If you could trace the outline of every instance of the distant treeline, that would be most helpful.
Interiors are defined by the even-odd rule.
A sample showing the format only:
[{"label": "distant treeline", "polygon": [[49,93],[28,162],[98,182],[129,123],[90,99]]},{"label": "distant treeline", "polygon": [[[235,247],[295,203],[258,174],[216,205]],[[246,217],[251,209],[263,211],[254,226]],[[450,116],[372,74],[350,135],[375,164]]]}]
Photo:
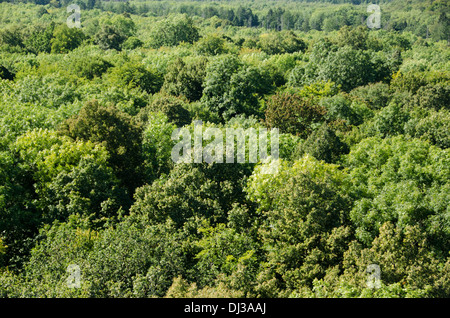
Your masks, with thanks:
[{"label": "distant treeline", "polygon": [[[78,3],[82,9],[91,9],[95,8],[120,14],[125,13],[147,16],[163,17],[171,13],[184,13],[192,17],[196,16],[206,19],[217,17],[228,25],[242,27],[260,27],[272,30],[297,30],[307,32],[311,30],[320,30],[329,31],[338,30],[344,26],[355,26],[364,24],[370,14],[364,5],[371,3],[379,4],[382,8],[382,29],[398,31],[409,31],[419,36],[428,37],[430,24],[442,23],[442,39],[447,39],[449,27],[448,18],[448,3],[442,0],[434,1],[429,0],[423,1],[387,1],[373,0],[369,1],[353,0],[293,1],[285,2],[258,1],[254,2],[218,1],[179,1],[176,5],[163,1],[141,1],[69,0],[12,0],[9,2],[29,2],[41,5],[48,5],[58,7],[66,6],[71,3]],[[398,14],[403,9],[413,8],[422,12],[420,15]],[[337,5],[334,7],[322,7],[321,3],[330,3]],[[395,15],[392,14],[392,9],[395,5]]]}]

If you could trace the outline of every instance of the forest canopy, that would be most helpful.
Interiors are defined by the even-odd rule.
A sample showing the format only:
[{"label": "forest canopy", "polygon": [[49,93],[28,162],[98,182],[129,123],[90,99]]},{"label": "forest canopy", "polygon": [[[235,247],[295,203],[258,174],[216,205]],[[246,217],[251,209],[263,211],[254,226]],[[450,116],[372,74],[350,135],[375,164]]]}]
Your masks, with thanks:
[{"label": "forest canopy", "polygon": [[[449,5],[447,1],[372,1],[380,7],[380,27],[370,27],[369,1],[349,0],[311,1],[182,1],[17,0],[0,2],[0,297],[450,297],[450,92]],[[209,136],[198,143],[216,145],[228,130],[258,132],[257,138],[274,128],[279,133],[267,142],[273,154],[276,139],[279,159],[253,162],[173,162],[174,132]],[[376,288],[367,284],[367,268],[377,264],[381,274]],[[66,9],[72,3],[80,8],[80,28],[66,22],[76,11]]]}]

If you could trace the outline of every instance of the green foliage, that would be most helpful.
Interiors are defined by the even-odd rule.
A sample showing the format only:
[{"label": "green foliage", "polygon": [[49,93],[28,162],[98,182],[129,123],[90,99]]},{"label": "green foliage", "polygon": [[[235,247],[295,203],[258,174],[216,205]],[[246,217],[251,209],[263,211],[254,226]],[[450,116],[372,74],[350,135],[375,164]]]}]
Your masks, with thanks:
[{"label": "green foliage", "polygon": [[40,220],[36,213],[35,209],[27,204],[32,198],[32,192],[29,184],[25,183],[28,175],[21,170],[16,164],[12,155],[6,152],[0,152],[0,175],[3,181],[0,187],[0,230],[2,233],[2,254],[0,266],[10,265],[13,269],[16,264],[20,262],[31,242],[27,242],[27,238],[34,233]]},{"label": "green foliage", "polygon": [[162,90],[174,96],[183,96],[192,101],[197,101],[203,96],[203,84],[206,74],[206,70],[207,59],[203,58],[195,59],[194,61],[187,63],[182,58],[176,58],[169,66],[165,75]]},{"label": "green foliage", "polygon": [[173,123],[177,126],[182,126],[187,125],[191,123],[191,119],[189,111],[186,108],[187,106],[185,101],[179,98],[174,97],[169,95],[156,95],[156,93],[153,97],[151,102],[147,108],[147,111],[154,112],[160,112],[166,115],[169,121]]},{"label": "green foliage", "polygon": [[19,52],[23,50],[24,46],[23,42],[20,28],[16,25],[15,26],[11,26],[0,31],[0,45],[3,51],[4,50],[14,52]]},{"label": "green foliage", "polygon": [[[372,247],[364,248],[356,242],[352,242],[344,256],[344,264],[346,268],[344,271],[334,268],[328,272],[324,279],[314,281],[313,296],[309,293],[308,297],[356,297],[371,298],[375,297],[386,298],[403,298],[413,297],[417,298],[430,297],[441,297],[448,293],[448,274],[446,270],[450,263],[439,257],[429,248],[431,247],[418,226],[407,226],[403,231],[391,223],[385,223],[380,228],[380,234],[374,241]],[[373,289],[368,288],[366,271],[369,264],[376,264],[380,266],[381,272],[381,288]]]},{"label": "green foliage", "polygon": [[125,40],[122,44],[122,48],[128,50],[133,50],[137,48],[142,47],[144,43],[138,38],[133,36],[130,36],[129,38]]},{"label": "green foliage", "polygon": [[66,53],[73,50],[79,46],[80,46],[83,41],[85,37],[83,32],[77,28],[69,28],[65,23],[55,27],[53,33],[53,37],[50,41],[51,45],[51,53]]},{"label": "green foliage", "polygon": [[366,50],[367,48],[368,35],[369,33],[367,28],[363,26],[360,26],[356,28],[353,28],[349,26],[343,26],[339,31],[336,39],[336,43],[341,46],[349,46],[354,49],[361,50]]},{"label": "green foliage", "polygon": [[310,134],[305,143],[301,144],[299,151],[299,154],[307,153],[319,160],[323,160],[328,163],[334,163],[338,161],[341,155],[348,153],[349,150],[348,145],[341,141],[336,135],[334,131],[325,123],[320,126],[321,127]]},{"label": "green foliage", "polygon": [[219,123],[221,122],[221,117],[216,113],[206,107],[203,103],[199,102],[194,102],[187,105],[187,108],[189,112],[192,119],[196,119],[201,120],[204,122]]},{"label": "green foliage", "polygon": [[143,186],[137,190],[135,203],[131,209],[131,213],[144,215],[152,222],[160,222],[170,218],[179,226],[191,217],[206,218],[212,222],[226,222],[226,213],[231,207],[234,202],[245,202],[245,196],[242,190],[244,177],[252,171],[248,165],[198,164],[193,167],[189,164],[176,164],[168,176],[164,176],[149,185]]},{"label": "green foliage", "polygon": [[375,70],[369,55],[363,51],[355,50],[347,46],[339,49],[335,52],[331,52],[325,60],[323,65],[320,68],[318,74],[319,78],[332,81],[341,86],[342,89],[347,92],[356,87],[367,84],[374,81],[374,76]]},{"label": "green foliage", "polygon": [[175,229],[172,223],[168,222],[152,226],[146,226],[146,223],[127,219],[116,227],[105,230],[93,246],[93,250],[89,257],[90,266],[86,268],[88,281],[92,282],[91,293],[98,297],[146,297],[163,296],[165,292],[170,286],[174,277],[185,274],[185,266],[189,249],[185,244],[186,235],[182,232]]},{"label": "green foliage", "polygon": [[429,84],[425,86],[420,87],[417,91],[414,97],[414,104],[420,107],[427,108],[432,108],[436,110],[443,108],[450,109],[450,87],[446,84],[437,84],[433,85]]},{"label": "green foliage", "polygon": [[319,103],[326,111],[326,117],[328,121],[341,121],[349,125],[359,125],[368,117],[370,112],[367,108],[363,106],[358,108],[358,102],[349,98],[349,96],[342,94],[338,94],[333,96],[329,97],[322,98]]},{"label": "green foliage", "polygon": [[146,69],[143,65],[136,63],[131,62],[127,62],[121,65],[111,68],[108,74],[108,80],[119,86],[131,88],[138,87],[143,90],[147,92],[152,94],[158,92],[163,84],[162,81],[161,75],[155,71]]},{"label": "green foliage", "polygon": [[38,26],[31,28],[30,32],[30,36],[23,42],[25,46],[27,51],[37,54],[44,52],[45,53],[50,53],[52,48],[52,39],[54,35],[55,26],[54,22],[47,26]]},{"label": "green foliage", "polygon": [[142,183],[142,176],[140,172],[142,160],[141,151],[141,132],[140,128],[134,125],[129,117],[112,106],[108,107],[101,106],[96,100],[86,103],[77,116],[70,118],[61,125],[60,132],[74,139],[80,139],[102,144],[106,149],[111,157],[108,160],[116,175],[121,181],[122,185],[127,187],[129,193],[133,193],[135,188]]},{"label": "green foliage", "polygon": [[350,201],[348,194],[342,192],[345,187],[345,182],[343,172],[339,171],[338,166],[321,163],[307,155],[292,164],[281,161],[278,175],[265,175],[261,167],[257,167],[248,184],[247,190],[251,199],[259,202],[259,209],[266,221],[259,230],[265,248],[267,252],[267,275],[276,282],[277,286],[283,286],[289,291],[312,283],[315,278],[321,278],[324,274],[326,267],[339,264],[351,236],[350,228],[345,225],[349,223],[346,214],[348,210]]},{"label": "green foliage", "polygon": [[171,139],[172,132],[177,128],[173,123],[169,122],[169,118],[162,112],[156,112],[147,114],[146,122],[142,137],[142,149],[144,160],[144,165],[146,166],[147,180],[151,180],[155,179],[164,173],[165,174],[169,173],[173,165],[171,154],[172,149],[175,143]]},{"label": "green foliage", "polygon": [[384,139],[376,138],[369,138],[354,146],[345,160],[345,165],[350,168],[349,175],[360,198],[355,204],[350,214],[353,221],[357,227],[356,234],[359,239],[366,244],[370,244],[378,232],[381,225],[386,222],[394,222],[398,227],[403,228],[408,225],[420,225],[421,229],[427,233],[428,239],[442,250],[447,249],[449,232],[448,221],[448,206],[444,203],[448,194],[448,177],[449,157],[447,152],[417,139],[406,140],[404,136],[398,136]]},{"label": "green foliage", "polygon": [[105,19],[100,22],[104,25],[114,26],[115,29],[120,33],[126,37],[130,37],[136,34],[137,31],[137,27],[133,19],[131,19],[130,15],[124,14],[120,15],[115,15],[110,19]]},{"label": "green foliage", "polygon": [[291,72],[296,66],[296,65],[301,58],[301,53],[295,53],[291,54],[285,53],[287,54],[274,55],[270,56],[266,61],[265,59],[263,66],[267,73],[268,72],[272,82],[275,87],[279,87],[287,83]]},{"label": "green foliage", "polygon": [[[341,86],[342,90],[348,92],[359,86],[366,85],[373,82],[384,81],[388,82],[392,74],[398,70],[398,64],[400,56],[395,54],[392,56],[387,54],[354,48],[362,46],[360,44],[350,43],[344,46],[339,47],[326,39],[318,42],[313,46],[310,58],[309,63],[305,65],[302,77],[302,82],[309,83],[319,80],[329,80]],[[351,40],[355,36],[348,36]]]},{"label": "green foliage", "polygon": [[397,73],[393,74],[392,83],[391,87],[398,90],[412,92],[416,92],[420,88],[427,85],[427,82],[425,78],[423,73],[407,72],[398,71]]},{"label": "green foliage", "polygon": [[324,108],[314,104],[311,100],[303,97],[299,94],[293,94],[286,92],[283,93],[277,93],[269,98],[266,104],[265,120],[268,127],[278,128],[282,132],[284,132],[298,135],[305,138],[311,133],[314,124],[323,121],[326,110]]},{"label": "green foliage", "polygon": [[237,114],[244,114],[249,115],[258,114],[259,110],[259,98],[270,92],[272,88],[269,82],[266,74],[256,67],[243,65],[239,59],[233,55],[223,55],[211,60],[207,66],[203,94],[201,101],[211,110],[217,113],[225,119],[229,119]]},{"label": "green foliage", "polygon": [[274,32],[266,34],[262,34],[259,38],[257,46],[259,48],[264,52],[271,55],[276,54],[290,53],[299,52],[304,52],[307,47],[306,43],[301,39],[297,37],[295,33],[291,31],[286,32]]},{"label": "green foliage", "polygon": [[89,142],[85,143],[80,141],[74,142],[66,137],[59,137],[54,133],[43,130],[38,130],[18,138],[12,147],[13,152],[21,154],[19,161],[22,169],[31,173],[35,191],[39,199],[32,203],[41,211],[43,219],[64,219],[73,214],[82,214],[87,212],[98,218],[105,216],[110,216],[118,210],[120,202],[114,202],[123,195],[118,188],[118,182],[114,177],[111,168],[107,167],[107,151]]},{"label": "green foliage", "polygon": [[[27,241],[23,236],[35,232],[42,223],[51,222],[56,219],[64,220],[73,214],[80,214],[96,219],[114,216],[120,208],[128,209],[130,203],[125,192],[120,187],[111,170],[107,165],[107,153],[105,149],[90,142],[74,141],[67,137],[58,137],[56,133],[45,130],[33,130],[17,139],[11,146],[11,151],[16,159],[5,157],[4,164],[13,164],[18,167],[10,171],[5,177],[7,181],[2,190],[2,194],[10,203],[2,204],[1,209],[5,209],[1,216],[1,230],[7,232],[6,241],[14,253],[19,249],[27,249]],[[14,179],[21,180],[20,184],[14,185]],[[27,252],[23,250],[20,254]]]},{"label": "green foliage", "polygon": [[103,50],[109,50],[114,49],[119,51],[123,42],[128,38],[118,30],[115,26],[106,25],[101,28],[98,33],[95,34],[95,43]]},{"label": "green foliage", "polygon": [[67,81],[67,78],[59,73],[55,73],[53,74],[48,74],[41,77],[39,76],[28,75],[24,78],[17,80],[13,87],[15,94],[14,98],[17,102],[42,105],[48,108],[58,108],[65,104],[73,103],[75,101],[81,99],[80,93],[75,90],[75,85],[72,83]]},{"label": "green foliage", "polygon": [[241,67],[241,63],[238,58],[232,55],[226,55],[224,56],[220,56],[208,63],[206,70],[206,76],[204,82],[204,88],[202,100],[208,108],[222,115],[228,107],[227,102],[228,92],[230,89],[230,84],[232,76],[239,71]]},{"label": "green foliage", "polygon": [[[70,108],[64,105],[60,105],[58,109],[45,107],[39,103],[31,104],[23,104],[16,101],[15,100],[11,101],[3,97],[4,102],[0,103],[0,133],[0,149],[6,149],[9,143],[14,141],[17,137],[29,130],[32,130],[36,128],[46,128],[51,129],[56,128],[57,125],[78,110],[78,105],[74,105]],[[13,90],[7,89],[3,93],[13,97]],[[15,103],[15,107],[10,107],[11,103]],[[45,88],[41,84],[40,88]]]},{"label": "green foliage", "polygon": [[25,264],[25,269],[24,274],[15,275],[5,272],[0,276],[4,283],[8,279],[14,279],[16,283],[12,284],[3,285],[1,291],[4,297],[36,297],[36,295],[44,295],[48,297],[87,297],[89,294],[86,284],[82,283],[82,288],[69,288],[65,281],[68,275],[66,271],[69,264],[75,264],[83,266],[85,263],[85,258],[92,247],[93,242],[98,238],[98,232],[89,229],[79,217],[72,216],[68,223],[62,223],[55,221],[52,226],[48,225],[42,228],[40,232],[42,239],[31,251],[30,261]]},{"label": "green foliage", "polygon": [[448,13],[442,12],[439,17],[439,18],[436,23],[434,23],[431,27],[431,32],[432,38],[436,41],[442,40],[446,40],[449,41],[450,37],[450,20],[448,16]]},{"label": "green foliage", "polygon": [[239,232],[234,229],[226,227],[222,222],[213,227],[207,227],[198,229],[203,236],[196,244],[200,249],[199,253],[195,256],[198,260],[196,266],[199,271],[203,273],[200,283],[202,285],[206,284],[208,285],[212,283],[214,278],[221,274],[227,275],[232,286],[237,290],[245,292],[250,291],[255,283],[256,274],[258,269],[258,259],[257,254],[259,250],[259,244],[253,240],[251,236],[244,232]]},{"label": "green foliage", "polygon": [[395,102],[392,102],[391,104],[379,111],[369,123],[368,132],[371,135],[382,136],[380,137],[392,136],[404,133],[404,126],[409,119],[409,114],[404,110],[402,106]]},{"label": "green foliage", "polygon": [[114,66],[102,58],[98,56],[84,56],[80,58],[73,58],[70,65],[70,69],[79,77],[83,77],[90,80],[94,79],[96,77],[100,77],[110,68]]},{"label": "green foliage", "polygon": [[181,43],[181,42],[192,43],[196,42],[200,37],[198,29],[191,18],[184,14],[185,15],[173,15],[157,23],[153,28],[151,34],[151,46],[157,48],[163,46],[175,46]]},{"label": "green foliage", "polygon": [[372,83],[365,86],[360,86],[354,89],[349,94],[365,102],[370,109],[379,109],[383,108],[388,105],[391,97],[389,90],[389,86],[387,84],[379,82],[380,83]]},{"label": "green foliage", "polygon": [[[49,297],[146,297],[163,296],[165,292],[170,286],[174,277],[184,274],[183,268],[186,261],[183,244],[185,236],[182,232],[176,232],[172,225],[168,223],[148,227],[143,221],[126,219],[114,228],[110,227],[100,232],[90,229],[88,224],[82,219],[74,217],[67,223],[56,223],[43,229],[41,233],[42,240],[32,251],[30,260],[25,266],[27,275],[23,279],[23,285],[7,287],[7,295],[12,296],[21,295],[31,297],[38,295],[45,295]],[[66,283],[67,274],[66,270],[69,264],[75,264],[79,266],[81,275],[80,288],[69,288]]]},{"label": "green foliage", "polygon": [[201,54],[210,55],[218,55],[227,53],[227,50],[225,44],[225,39],[219,35],[208,35],[206,36],[201,38],[196,44],[198,52]]},{"label": "green foliage", "polygon": [[450,148],[450,132],[448,128],[450,124],[450,115],[449,111],[443,109],[437,112],[432,110],[429,115],[425,117],[421,118],[413,118],[406,123],[404,129],[406,134],[412,137],[429,141],[432,144],[444,149]]}]

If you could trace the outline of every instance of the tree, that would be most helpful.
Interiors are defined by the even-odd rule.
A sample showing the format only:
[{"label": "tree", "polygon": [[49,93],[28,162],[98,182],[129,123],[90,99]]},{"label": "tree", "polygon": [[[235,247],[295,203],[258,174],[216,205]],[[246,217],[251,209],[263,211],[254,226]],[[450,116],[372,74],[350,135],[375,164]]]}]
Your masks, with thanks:
[{"label": "tree", "polygon": [[107,153],[105,149],[90,142],[74,141],[65,136],[59,136],[53,131],[40,129],[31,131],[19,137],[10,147],[11,156],[2,156],[1,166],[12,164],[18,168],[10,166],[7,171],[0,170],[5,183],[0,190],[1,195],[6,201],[0,203],[0,232],[6,232],[5,242],[9,247],[7,254],[8,262],[12,265],[19,265],[27,255],[35,238],[38,229],[42,224],[59,220],[64,221],[72,214],[78,214],[96,220],[106,217],[113,217],[121,207],[125,210],[129,207],[130,202],[107,163]]},{"label": "tree", "polygon": [[401,229],[409,225],[419,225],[421,230],[427,234],[427,238],[431,244],[441,251],[448,249],[449,234],[447,206],[444,202],[448,192],[449,183],[448,178],[449,158],[447,152],[418,139],[407,140],[403,135],[382,139],[375,137],[365,139],[353,147],[345,159],[345,166],[349,168],[349,176],[353,183],[353,190],[359,197],[352,209],[350,216],[356,227],[356,234],[359,240],[365,244],[370,244],[379,233],[380,226],[386,222],[391,222]]},{"label": "tree", "polygon": [[288,82],[289,76],[291,72],[296,66],[301,57],[301,54],[287,54],[275,55],[270,56],[264,64],[263,69],[267,72],[274,87],[279,87],[284,85]]},{"label": "tree", "polygon": [[226,119],[227,119],[238,114],[244,114],[248,116],[255,115],[262,116],[259,107],[259,102],[265,95],[270,93],[273,89],[269,75],[264,70],[250,66],[247,67],[244,67],[238,72],[232,75],[229,84],[230,91],[224,95],[224,111],[221,115]]},{"label": "tree", "polygon": [[278,128],[282,132],[295,134],[305,138],[312,132],[312,125],[324,120],[324,116],[326,112],[324,108],[315,104],[310,100],[301,96],[297,93],[291,93],[286,92],[282,93],[277,93],[269,98],[266,104],[265,119],[267,126],[271,128]]},{"label": "tree", "polygon": [[34,187],[38,198],[33,204],[40,212],[43,221],[56,219],[64,220],[71,214],[77,213],[88,216],[92,214],[97,218],[103,217],[101,210],[108,207],[103,201],[114,201],[118,196],[113,194],[119,186],[113,175],[111,168],[107,166],[107,154],[106,150],[88,141],[74,141],[66,136],[59,136],[54,132],[43,130],[36,130],[22,136],[13,144],[12,149],[14,153],[19,153],[22,167],[26,168],[32,176],[31,180],[35,182]]},{"label": "tree", "polygon": [[339,137],[335,133],[325,122],[320,127],[320,128],[312,132],[306,140],[305,143],[301,144],[299,152],[301,156],[303,153],[307,153],[319,160],[323,160],[327,163],[335,163],[339,160],[341,155],[348,153],[349,149],[348,145],[341,141]]},{"label": "tree", "polygon": [[389,90],[389,85],[384,83],[378,82],[380,83],[371,83],[367,85],[358,87],[352,90],[349,94],[363,100],[367,104],[369,108],[374,110],[383,108],[387,106],[391,98],[391,94]]},{"label": "tree", "polygon": [[432,37],[435,41],[446,40],[448,44],[450,41],[450,20],[448,17],[446,12],[442,12],[439,16],[439,17],[436,23],[431,26],[431,35]]},{"label": "tree", "polygon": [[379,111],[369,123],[368,121],[368,133],[371,135],[375,135],[379,136],[383,138],[388,136],[392,136],[404,133],[404,127],[406,123],[409,119],[409,115],[399,103],[395,102],[391,102],[391,104]]},{"label": "tree", "polygon": [[[329,270],[325,277],[314,284],[314,295],[308,294],[309,297],[358,297],[362,298],[385,297],[445,297],[449,291],[449,279],[447,270],[450,264],[448,258],[439,256],[434,252],[432,247],[427,240],[426,235],[418,225],[408,226],[402,229],[387,221],[380,228],[380,233],[373,242],[371,247],[364,247],[356,241],[351,242],[348,249],[345,253],[343,262],[344,266],[341,271],[334,268]],[[370,288],[367,283],[367,270],[371,263],[379,266],[381,273],[378,288]]]},{"label": "tree", "polygon": [[2,245],[3,249],[0,266],[9,266],[11,270],[19,267],[28,253],[33,243],[30,238],[36,234],[37,228],[40,224],[40,217],[39,212],[31,203],[33,195],[31,172],[25,169],[21,169],[10,153],[2,151],[0,154],[0,176],[2,180],[2,184],[0,187],[0,231],[2,239]]},{"label": "tree", "polygon": [[404,126],[405,134],[412,137],[424,140],[426,140],[432,144],[444,149],[450,148],[450,132],[448,128],[450,124],[450,115],[448,110],[442,109],[438,112],[430,110],[430,113],[423,117],[414,117],[409,120]]},{"label": "tree", "polygon": [[94,100],[86,103],[77,115],[70,118],[63,123],[60,128],[60,133],[68,136],[74,139],[88,140],[92,142],[102,144],[108,152],[110,156],[108,162],[123,186],[125,186],[131,195],[136,187],[140,186],[144,181],[141,171],[142,167],[141,142],[141,129],[133,124],[130,117],[116,109],[114,106],[105,107],[100,105],[98,101]]},{"label": "tree", "polygon": [[131,18],[129,14],[124,14],[120,15],[114,15],[111,19],[110,21],[110,25],[114,26],[117,30],[127,38],[135,35],[137,30],[136,24],[134,22]]},{"label": "tree", "polygon": [[204,82],[204,89],[202,99],[208,109],[209,108],[216,112],[221,116],[225,109],[225,95],[229,89],[229,83],[233,74],[239,71],[242,65],[238,58],[233,55],[226,55],[224,56],[220,56],[209,62],[206,69],[206,76]]},{"label": "tree", "polygon": [[190,112],[186,109],[187,105],[185,101],[180,98],[162,94],[153,97],[152,101],[148,106],[147,111],[154,112],[160,112],[166,115],[169,121],[173,123],[178,127],[190,124],[191,122]]},{"label": "tree", "polygon": [[[317,81],[318,73],[320,68],[329,54],[338,50],[338,46],[334,44],[327,38],[320,38],[312,47],[311,52],[309,56],[309,61],[304,65],[298,65],[293,71],[292,77],[294,77],[297,86],[313,83]],[[297,71],[298,74],[295,74],[294,71]]]},{"label": "tree", "polygon": [[130,36],[122,45],[122,49],[131,50],[133,50],[137,48],[142,47],[144,43],[138,38],[134,36]]},{"label": "tree", "polygon": [[225,46],[225,40],[222,36],[214,34],[209,34],[209,35],[202,37],[196,44],[198,52],[201,54],[210,55],[217,55],[227,53],[227,50]]},{"label": "tree", "polygon": [[345,46],[348,45],[354,49],[361,50],[367,50],[368,33],[369,35],[368,28],[364,26],[359,26],[356,28],[349,26],[343,26],[339,31],[337,36],[336,43],[341,46]]},{"label": "tree", "polygon": [[294,32],[290,31],[285,31],[281,32],[274,32],[266,34],[261,35],[257,44],[257,47],[268,54],[278,54],[299,52],[303,52],[307,49],[307,45],[302,39],[298,38]]},{"label": "tree", "polygon": [[391,84],[391,88],[399,91],[403,91],[413,93],[417,92],[419,88],[428,84],[429,84],[425,78],[423,72],[414,72],[410,71],[406,72],[399,71],[393,74]]},{"label": "tree", "polygon": [[190,219],[207,220],[212,224],[223,223],[227,221],[227,211],[231,210],[234,202],[246,203],[245,195],[242,190],[245,177],[251,173],[251,167],[246,164],[229,165],[221,164],[185,164],[177,163],[168,176],[162,176],[151,184],[143,186],[136,191],[135,203],[131,209],[131,214],[142,215],[152,223],[161,223],[170,218],[179,228]]},{"label": "tree", "polygon": [[[389,82],[393,73],[398,71],[399,63],[401,63],[401,57],[398,52],[392,53],[392,56],[384,53],[367,51],[359,49],[355,49],[349,45],[339,47],[327,39],[322,39],[314,45],[310,55],[309,62],[305,65],[301,80],[305,84],[313,83],[319,80],[331,81],[341,86],[342,91],[348,92],[356,87],[379,81]],[[351,44],[358,47],[360,44]]]},{"label": "tree", "polygon": [[[233,4],[165,1],[137,4],[81,0],[83,29],[69,29],[64,25],[68,0],[31,0],[45,5],[0,3],[0,297],[359,297],[450,297],[449,130],[450,121],[448,76],[448,0],[411,0],[384,1],[381,30],[371,30],[362,25],[369,14],[362,0],[301,1],[269,7],[263,3]],[[228,133],[234,134],[234,165],[224,151]],[[374,289],[367,282],[374,265],[380,266],[381,277]],[[79,268],[81,276],[79,288],[70,288],[70,278],[76,278]],[[273,132],[264,137],[267,128],[279,128],[276,144]],[[275,155],[274,146],[280,159],[263,160],[264,153]],[[199,131],[203,132],[201,154],[199,149]]]},{"label": "tree", "polygon": [[163,83],[163,78],[157,71],[153,70],[149,70],[139,63],[132,62],[126,62],[119,66],[110,69],[109,73],[107,75],[108,80],[117,85],[122,87],[133,88],[138,87],[149,94],[153,94],[159,91]]},{"label": "tree", "polygon": [[204,82],[204,89],[201,101],[205,104],[206,107],[215,112],[224,119],[228,119],[238,114],[242,114],[251,115],[259,113],[259,99],[271,91],[272,88],[270,84],[268,75],[255,67],[251,66],[244,66],[240,60],[234,55],[225,55],[217,57],[209,62],[206,71],[206,76]]},{"label": "tree", "polygon": [[257,242],[245,232],[239,232],[235,229],[226,227],[222,222],[213,227],[211,226],[200,228],[199,231],[202,235],[201,239],[194,243],[201,249],[196,256],[198,260],[195,267],[198,272],[202,273],[197,282],[200,286],[209,285],[214,285],[218,277],[222,276],[226,276],[229,284],[237,291],[252,293],[253,288],[258,270],[258,254],[260,251],[260,244]]},{"label": "tree", "polygon": [[265,286],[276,289],[283,286],[283,295],[287,295],[292,291],[311,285],[314,279],[323,277],[327,268],[339,264],[352,234],[348,225],[348,212],[351,205],[351,200],[345,191],[346,183],[343,172],[339,170],[338,166],[322,163],[309,156],[305,156],[292,164],[281,160],[277,174],[264,174],[263,166],[257,167],[247,183],[246,191],[250,199],[258,203],[258,211],[265,220],[259,229],[263,246],[266,250],[267,263],[258,277],[258,288],[264,297],[274,290],[266,290]]},{"label": "tree", "polygon": [[17,26],[11,26],[0,31],[0,45],[4,48],[9,48],[10,50],[21,51],[24,47],[22,33],[19,27]]},{"label": "tree", "polygon": [[99,56],[94,56],[88,55],[90,56],[73,57],[70,64],[69,69],[71,69],[77,76],[85,78],[91,80],[96,77],[98,78],[102,76],[109,68],[113,67],[113,65]]},{"label": "tree", "polygon": [[[25,274],[20,284],[13,287],[9,286],[5,288],[8,296],[19,295],[33,297],[85,297],[90,296],[103,298],[108,297],[161,297],[165,295],[174,278],[180,275],[187,276],[186,269],[192,253],[185,245],[188,238],[185,232],[177,231],[171,222],[150,226],[145,220],[133,218],[125,218],[113,227],[109,226],[100,231],[91,228],[92,223],[74,215],[68,222],[55,222],[41,230],[41,240],[32,251],[30,259],[25,266]],[[67,269],[70,264],[76,264],[79,268],[81,273],[80,288],[70,288],[67,284]]]},{"label": "tree", "polygon": [[17,81],[17,85],[15,91],[15,96],[16,100],[22,103],[32,103],[41,105],[50,108],[57,108],[65,104],[69,104],[78,99],[82,98],[77,91],[73,82],[68,81],[68,77],[56,72],[54,73],[50,73],[42,76],[36,75],[29,75]]},{"label": "tree", "polygon": [[[355,105],[358,101],[350,99],[348,95],[345,95],[341,93],[330,97],[325,97],[320,100],[319,105],[323,107],[326,111],[325,119],[326,118],[328,122],[342,122],[347,125],[359,125],[363,123],[366,118],[358,110]],[[367,112],[371,113],[370,111]]]},{"label": "tree", "polygon": [[191,251],[186,247],[187,235],[181,231],[177,231],[172,222],[150,226],[144,221],[127,219],[115,228],[111,228],[105,231],[102,236],[93,247],[93,252],[90,256],[91,267],[89,271],[95,292],[99,297],[117,297],[134,294],[143,297],[155,296],[162,297],[170,286],[174,277],[185,275]]},{"label": "tree", "polygon": [[348,46],[339,49],[335,52],[330,52],[327,57],[319,67],[318,75],[319,79],[330,80],[341,86],[342,90],[347,92],[356,87],[364,85],[374,81],[375,74],[374,65],[372,64],[370,55],[363,51],[353,49]]},{"label": "tree", "polygon": [[171,138],[173,132],[177,126],[170,122],[167,116],[161,112],[150,112],[146,114],[145,124],[145,128],[142,135],[142,150],[144,159],[145,173],[148,180],[153,180],[158,178],[163,174],[168,174],[173,167],[173,162],[171,156],[171,151],[175,144],[175,143]]},{"label": "tree", "polygon": [[116,27],[108,25],[104,25],[98,33],[96,33],[94,38],[95,42],[101,49],[105,50],[114,49],[120,51],[122,43],[128,38],[120,32]]},{"label": "tree", "polygon": [[436,110],[440,110],[441,108],[450,109],[450,89],[448,85],[442,83],[434,84],[430,84],[420,87],[417,91],[414,97],[414,104],[420,107],[427,108],[432,108]]},{"label": "tree", "polygon": [[80,29],[76,28],[69,28],[66,24],[62,24],[54,28],[53,34],[53,38],[51,40],[51,53],[67,53],[78,47],[82,43],[85,38],[84,33]]},{"label": "tree", "polygon": [[167,72],[164,77],[164,83],[161,89],[171,95],[178,96],[184,96],[190,101],[197,101],[203,96],[203,85],[206,74],[206,67],[208,60],[205,58],[200,58],[187,62],[180,58],[176,58],[168,67]]},{"label": "tree", "polygon": [[151,35],[151,46],[155,48],[163,46],[176,46],[182,42],[193,43],[197,41],[200,37],[198,29],[194,24],[191,18],[184,14],[182,15],[173,15],[157,23],[152,30]]},{"label": "tree", "polygon": [[37,54],[41,52],[49,53],[51,52],[52,44],[51,40],[52,40],[55,27],[55,23],[51,23],[45,27],[41,26],[33,27],[30,31],[30,35],[24,42],[27,51]]},{"label": "tree", "polygon": [[233,20],[233,25],[240,26],[252,27],[257,26],[259,25],[258,16],[252,12],[251,8],[246,8],[239,6],[236,12],[235,18]]}]

